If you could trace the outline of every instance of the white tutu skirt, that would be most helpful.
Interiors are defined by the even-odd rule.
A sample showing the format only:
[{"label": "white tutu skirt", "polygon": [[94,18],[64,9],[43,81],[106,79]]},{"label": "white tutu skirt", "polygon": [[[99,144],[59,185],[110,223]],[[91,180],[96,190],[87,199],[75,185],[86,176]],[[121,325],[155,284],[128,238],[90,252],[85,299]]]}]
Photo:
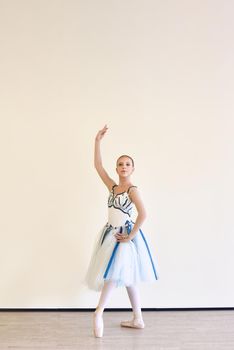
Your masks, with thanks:
[{"label": "white tutu skirt", "polygon": [[124,234],[131,232],[133,222],[127,221],[124,226],[114,227],[107,223],[98,235],[94,244],[93,252],[85,278],[85,283],[92,290],[100,291],[102,288],[106,280],[110,280],[115,281],[116,286],[129,286],[134,285],[140,282],[153,282],[158,279],[158,275],[155,266],[148,244],[142,230],[139,230],[136,235],[131,241],[125,242],[117,242],[114,235],[118,232],[122,232]]}]

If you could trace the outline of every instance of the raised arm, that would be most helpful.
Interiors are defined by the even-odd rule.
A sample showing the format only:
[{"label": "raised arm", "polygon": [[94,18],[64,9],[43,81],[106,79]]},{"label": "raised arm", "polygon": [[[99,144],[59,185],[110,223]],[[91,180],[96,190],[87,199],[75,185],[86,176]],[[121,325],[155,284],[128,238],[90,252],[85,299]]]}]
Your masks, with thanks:
[{"label": "raised arm", "polygon": [[107,187],[109,191],[113,188],[112,187],[115,183],[115,181],[109,177],[109,176],[104,168],[102,164],[101,149],[101,145],[100,147],[101,140],[104,136],[107,130],[108,129],[106,125],[105,125],[103,129],[99,130],[95,138],[94,158],[94,165],[99,175],[104,183]]}]

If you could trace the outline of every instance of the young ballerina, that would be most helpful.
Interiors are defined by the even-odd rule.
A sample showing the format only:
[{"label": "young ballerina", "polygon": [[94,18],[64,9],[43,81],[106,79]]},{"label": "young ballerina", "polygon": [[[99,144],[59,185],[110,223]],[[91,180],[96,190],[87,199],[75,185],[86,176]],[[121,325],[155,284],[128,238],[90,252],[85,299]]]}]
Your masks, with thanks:
[{"label": "young ballerina", "polygon": [[[142,316],[140,298],[137,284],[144,281],[151,282],[157,280],[158,276],[155,267],[146,239],[141,229],[142,224],[146,217],[146,212],[137,187],[132,184],[131,180],[131,176],[134,170],[134,161],[130,156],[124,155],[120,156],[117,161],[116,170],[119,177],[119,184],[112,180],[103,167],[102,162],[100,146],[100,142],[107,131],[107,125],[97,133],[95,140],[94,163],[96,169],[99,175],[109,190],[108,205],[108,221],[98,236],[94,246],[93,252],[86,275],[85,280],[89,288],[97,291],[101,291],[99,302],[93,316],[93,331],[95,337],[102,337],[104,328],[103,319],[103,313],[111,295],[113,288],[121,286],[125,286],[130,300],[133,312],[133,318],[128,321],[122,321],[120,326],[141,329],[145,327]],[[132,212],[134,205],[137,211],[137,217],[135,223],[131,219]]]}]

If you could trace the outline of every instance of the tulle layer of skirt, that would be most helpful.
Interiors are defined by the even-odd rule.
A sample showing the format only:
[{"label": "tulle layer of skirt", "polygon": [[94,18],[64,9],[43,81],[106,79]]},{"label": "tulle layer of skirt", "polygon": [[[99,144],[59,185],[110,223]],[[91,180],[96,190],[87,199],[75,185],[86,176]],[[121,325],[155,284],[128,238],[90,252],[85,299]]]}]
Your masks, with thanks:
[{"label": "tulle layer of skirt", "polygon": [[107,223],[97,237],[94,246],[92,254],[84,282],[90,289],[98,291],[102,289],[105,280],[111,280],[115,281],[117,287],[134,285],[140,282],[152,282],[158,279],[158,274],[156,271],[155,262],[152,257],[150,249],[142,230],[139,230],[136,235],[131,241],[118,243],[114,235],[118,232],[130,234],[133,226],[133,221],[126,221],[125,225],[117,227],[113,227],[111,224]]}]

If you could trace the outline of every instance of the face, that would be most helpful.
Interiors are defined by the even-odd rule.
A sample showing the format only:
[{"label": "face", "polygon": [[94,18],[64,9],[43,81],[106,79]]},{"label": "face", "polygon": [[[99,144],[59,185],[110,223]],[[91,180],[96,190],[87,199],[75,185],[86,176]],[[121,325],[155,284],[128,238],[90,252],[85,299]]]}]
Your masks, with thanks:
[{"label": "face", "polygon": [[127,177],[131,175],[134,170],[134,168],[131,159],[127,157],[121,157],[118,161],[116,170],[119,176],[123,177]]}]

